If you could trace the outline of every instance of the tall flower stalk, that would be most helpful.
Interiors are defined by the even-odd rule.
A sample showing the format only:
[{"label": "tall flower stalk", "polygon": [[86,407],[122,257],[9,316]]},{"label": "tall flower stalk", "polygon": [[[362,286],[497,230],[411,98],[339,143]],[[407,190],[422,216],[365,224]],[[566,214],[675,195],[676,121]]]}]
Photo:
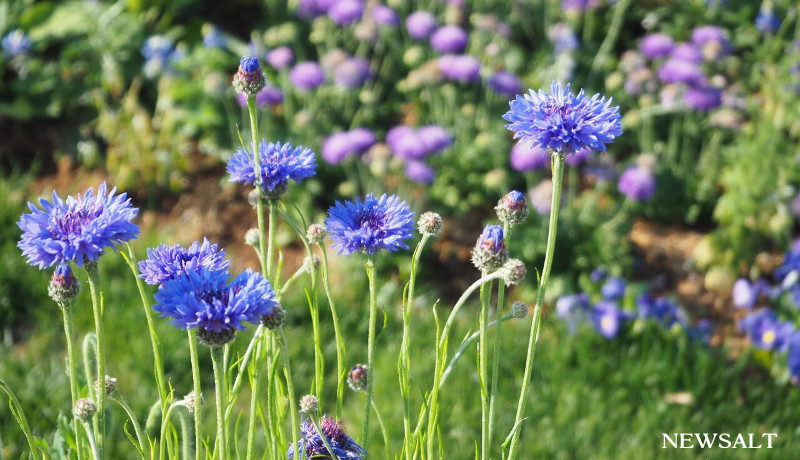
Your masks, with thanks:
[{"label": "tall flower stalk", "polygon": [[367,350],[367,367],[370,371],[370,375],[367,382],[366,396],[361,440],[363,448],[367,450],[368,443],[369,425],[370,415],[372,408],[372,403],[374,387],[374,348],[375,332],[377,317],[377,296],[375,284],[375,270],[374,257],[369,257],[366,262],[366,269],[370,292],[369,297],[368,341]]}]

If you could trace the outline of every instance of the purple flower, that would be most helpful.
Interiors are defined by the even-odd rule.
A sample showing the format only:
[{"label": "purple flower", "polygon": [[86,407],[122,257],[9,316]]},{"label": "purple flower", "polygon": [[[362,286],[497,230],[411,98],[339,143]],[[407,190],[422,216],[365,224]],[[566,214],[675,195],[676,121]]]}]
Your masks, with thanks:
[{"label": "purple flower", "polygon": [[449,53],[458,54],[463,52],[467,47],[469,36],[462,28],[452,25],[447,25],[436,30],[430,38],[430,42],[433,49],[441,53]]},{"label": "purple flower", "polygon": [[762,7],[756,17],[755,22],[756,27],[764,34],[774,34],[780,29],[781,21],[770,6],[765,6],[762,3]]},{"label": "purple flower", "polygon": [[601,0],[562,0],[561,3],[562,10],[567,11],[571,11],[582,12],[586,10],[598,8],[601,4]]},{"label": "purple flower", "polygon": [[518,142],[513,145],[510,154],[510,163],[512,168],[518,171],[533,171],[550,167],[550,155],[538,145],[530,146],[522,142]]},{"label": "purple flower", "polygon": [[418,160],[424,158],[428,152],[421,138],[413,128],[405,125],[399,125],[389,130],[386,137],[386,141],[394,154],[401,158],[408,160]]},{"label": "purple flower", "polygon": [[407,31],[412,39],[419,41],[425,40],[436,30],[437,24],[436,18],[430,13],[426,11],[416,11],[407,17],[405,22]]},{"label": "purple flower", "polygon": [[654,298],[648,294],[643,294],[637,299],[638,315],[640,319],[651,319],[657,321],[670,328],[673,324],[683,324],[685,321],[685,315],[676,304],[665,298]]},{"label": "purple flower", "polygon": [[640,52],[646,57],[650,59],[654,59],[667,56],[674,49],[674,40],[666,34],[654,33],[644,37],[640,45]]},{"label": "purple flower", "polygon": [[42,210],[32,203],[28,203],[31,213],[22,215],[17,224],[23,233],[17,245],[22,251],[29,264],[42,269],[66,262],[73,262],[79,267],[94,262],[104,253],[106,248],[113,248],[117,245],[136,238],[139,232],[138,226],[131,222],[137,215],[138,209],[132,206],[126,193],[116,195],[116,187],[109,192],[104,181],[98,188],[96,196],[90,187],[82,197],[79,193],[76,199],[69,195],[64,201],[53,191],[52,202],[41,198],[39,202]]},{"label": "purple flower", "polygon": [[331,5],[327,10],[328,17],[336,24],[342,26],[351,24],[361,19],[363,14],[364,6],[361,0],[338,0]]},{"label": "purple flower", "polygon": [[372,74],[368,60],[358,57],[350,57],[343,62],[336,66],[334,73],[334,80],[339,87],[346,89],[353,89],[362,86],[366,80],[370,78]]},{"label": "purple flower", "polygon": [[296,64],[291,71],[289,78],[292,84],[301,91],[309,91],[314,89],[323,84],[325,80],[324,72],[316,62],[307,61]]},{"label": "purple flower", "polygon": [[487,225],[480,235],[472,252],[472,261],[474,266],[485,273],[493,272],[501,268],[508,259],[504,236],[503,228],[498,225]]},{"label": "purple flower", "polygon": [[722,90],[708,86],[690,87],[684,94],[683,98],[686,105],[691,108],[702,111],[708,111],[722,105]]},{"label": "purple flower", "polygon": [[383,5],[377,5],[372,11],[372,18],[375,23],[379,25],[388,26],[395,26],[399,24],[397,13],[391,8],[387,6]]},{"label": "purple flower", "polygon": [[416,132],[416,134],[421,141],[427,155],[439,153],[449,146],[453,144],[453,139],[449,132],[439,125],[426,125],[419,128]]},{"label": "purple flower", "polygon": [[680,43],[670,52],[670,58],[675,60],[688,62],[694,64],[698,64],[702,63],[704,59],[702,51],[696,45],[689,43]]},{"label": "purple flower", "polygon": [[570,154],[586,147],[596,151],[606,151],[606,143],[610,143],[622,133],[618,107],[611,107],[611,100],[596,94],[588,98],[582,89],[576,96],[570,92],[570,84],[563,88],[560,82],[553,81],[550,95],[541,90],[537,93],[532,90],[524,96],[519,96],[509,103],[511,109],[502,117],[509,122],[505,127],[514,132],[514,137],[538,145],[544,149]]},{"label": "purple flower", "polygon": [[618,186],[619,191],[630,199],[636,201],[645,201],[650,200],[653,196],[655,191],[656,185],[655,179],[652,173],[648,170],[641,167],[635,166],[627,169],[620,175]]},{"label": "purple flower", "polygon": [[564,296],[558,299],[556,303],[556,312],[558,317],[567,321],[567,329],[572,335],[577,329],[578,323],[585,318],[589,308],[589,299],[586,293],[577,294]]},{"label": "purple flower", "polygon": [[435,170],[423,162],[421,161],[412,160],[405,163],[405,174],[408,179],[414,182],[422,184],[431,184],[435,177]]},{"label": "purple flower", "polygon": [[611,301],[620,299],[624,296],[626,289],[626,284],[624,280],[620,277],[612,276],[607,279],[605,283],[601,288],[601,292],[605,300],[611,300]]},{"label": "purple flower", "polygon": [[547,32],[548,38],[554,45],[554,53],[559,54],[572,51],[578,48],[579,42],[572,28],[567,23],[561,22],[557,22],[550,27]]},{"label": "purple flower", "polygon": [[[365,460],[366,452],[351,438],[345,432],[341,422],[337,422],[331,417],[322,416],[319,423],[320,428],[337,458],[343,460]],[[316,459],[327,459],[331,458],[323,440],[310,419],[306,419],[301,426],[301,438],[298,442],[297,451],[300,455],[296,458]],[[287,459],[295,460],[295,446],[290,446],[287,452]]]},{"label": "purple flower", "polygon": [[787,366],[791,374],[792,382],[796,384],[800,381],[800,331],[795,331],[790,337],[788,343]]},{"label": "purple flower", "polygon": [[312,18],[320,16],[326,12],[327,8],[320,4],[322,0],[299,0],[297,11],[298,16],[302,18]]},{"label": "purple flower", "polygon": [[[265,86],[256,96],[256,105],[261,108],[280,105],[283,101],[284,97],[280,89],[272,86]],[[245,95],[237,92],[237,101],[240,106],[247,107],[247,99]]]},{"label": "purple flower", "polygon": [[522,84],[519,78],[515,74],[505,71],[498,71],[491,76],[488,81],[488,84],[491,89],[502,96],[513,97],[522,91]]},{"label": "purple flower", "polygon": [[351,131],[336,133],[328,137],[323,144],[322,151],[322,157],[327,163],[336,164],[348,157],[354,155],[361,155],[375,144],[375,137],[373,133],[366,128],[357,128]]},{"label": "purple flower", "polygon": [[614,302],[606,301],[597,302],[593,307],[592,314],[593,323],[596,330],[598,332],[608,339],[616,337],[619,332],[620,327],[622,323],[631,319],[631,315],[618,308]]},{"label": "purple flower", "polygon": [[458,55],[449,54],[439,57],[437,61],[438,67],[443,76],[447,79],[464,83],[476,82],[480,80],[480,63],[478,59],[469,55]]},{"label": "purple flower", "polygon": [[546,179],[529,191],[530,202],[533,209],[537,211],[538,214],[543,215],[549,214],[552,206],[552,200],[553,184],[550,179]]},{"label": "purple flower", "polygon": [[740,327],[749,337],[754,347],[761,349],[784,351],[788,344],[788,341],[794,331],[793,325],[789,322],[780,322],[773,311],[767,308],[763,308],[748,315],[740,321]]},{"label": "purple flower", "polygon": [[583,164],[588,161],[591,157],[593,153],[589,148],[583,148],[578,151],[570,155],[567,155],[565,159],[566,164],[573,167],[577,167]]},{"label": "purple flower", "polygon": [[719,42],[722,41],[727,41],[725,37],[725,33],[723,29],[717,26],[712,25],[702,26],[695,28],[692,32],[691,42],[699,46],[702,46],[709,42],[715,41]]},{"label": "purple flower", "polygon": [[601,268],[596,268],[591,272],[590,276],[590,280],[595,283],[598,283],[606,279],[607,275],[607,271],[605,269]]},{"label": "purple flower", "polygon": [[685,83],[691,85],[699,84],[704,78],[702,71],[696,64],[686,61],[674,59],[670,59],[660,66],[657,73],[659,79],[664,83]]},{"label": "purple flower", "polygon": [[212,244],[205,237],[202,243],[194,242],[189,248],[185,248],[180,245],[167,246],[166,244],[147,249],[147,259],[139,262],[140,278],[144,279],[147,284],[159,286],[182,273],[193,272],[198,272],[204,269],[228,273],[230,263],[225,257],[225,251],[219,248],[218,244]]},{"label": "purple flower", "polygon": [[32,42],[25,33],[25,32],[19,29],[17,29],[10,32],[3,38],[1,43],[4,54],[13,57],[21,55],[29,51],[32,46]]},{"label": "purple flower", "polygon": [[740,278],[734,284],[732,291],[733,303],[735,307],[743,309],[751,310],[757,303],[759,296],[763,293],[768,293],[769,287],[765,280],[759,280],[752,284],[748,279]]},{"label": "purple flower", "polygon": [[[288,181],[292,180],[299,183],[304,179],[316,175],[316,159],[314,153],[309,149],[301,146],[295,147],[288,143],[274,143],[261,140],[259,147],[260,174],[259,183],[265,193],[277,197],[285,191]],[[227,171],[231,176],[229,181],[247,184],[254,184],[256,177],[253,162],[254,156],[252,151],[241,148],[228,160]]]},{"label": "purple flower", "polygon": [[377,198],[373,194],[368,194],[362,203],[358,198],[355,202],[347,201],[343,203],[337,201],[335,206],[330,208],[328,217],[325,221],[329,236],[333,241],[332,248],[338,248],[338,253],[351,254],[359,251],[364,252],[372,256],[382,250],[395,251],[408,248],[405,241],[412,237],[414,233],[413,213],[409,208],[407,204],[395,195],[383,195]]},{"label": "purple flower", "polygon": [[284,70],[290,67],[294,61],[294,54],[291,48],[286,46],[282,46],[274,49],[267,53],[266,58],[267,62],[274,68],[277,70]]}]

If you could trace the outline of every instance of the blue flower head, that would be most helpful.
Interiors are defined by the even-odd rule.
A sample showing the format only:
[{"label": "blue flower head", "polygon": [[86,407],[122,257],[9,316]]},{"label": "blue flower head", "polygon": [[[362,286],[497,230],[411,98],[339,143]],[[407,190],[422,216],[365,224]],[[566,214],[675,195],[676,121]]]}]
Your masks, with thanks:
[{"label": "blue flower head", "polygon": [[[262,140],[259,146],[260,176],[259,183],[265,195],[270,199],[277,199],[285,192],[289,179],[299,182],[316,174],[316,157],[310,149],[301,146],[295,147],[288,143],[273,143]],[[228,160],[227,171],[231,176],[230,181],[251,184],[255,183],[256,176],[253,164],[253,152],[241,148]]]},{"label": "blue flower head", "polygon": [[64,201],[53,191],[52,202],[40,198],[41,209],[29,202],[31,213],[22,215],[17,225],[24,232],[17,245],[27,258],[27,262],[42,269],[64,262],[73,262],[79,267],[95,261],[104,253],[105,249],[135,238],[139,232],[138,226],[131,222],[137,215],[138,209],[132,206],[126,193],[116,194],[116,187],[109,192],[104,181],[98,188],[96,196],[91,188],[82,196],[69,196]]},{"label": "blue flower head", "polygon": [[203,267],[198,270],[180,272],[162,284],[155,296],[157,303],[152,307],[164,317],[172,317],[172,323],[176,328],[183,329],[197,328],[200,339],[210,345],[219,345],[233,339],[235,331],[244,329],[244,322],[256,323],[276,305],[275,293],[268,280],[259,274],[247,270],[228,283],[228,272]]},{"label": "blue flower head", "polygon": [[626,283],[622,278],[614,276],[615,277],[609,277],[602,287],[601,290],[604,299],[609,300],[617,300],[621,298],[625,295],[626,287]]},{"label": "blue flower head", "polygon": [[[336,457],[341,460],[362,460],[366,458],[366,451],[346,434],[341,423],[336,421],[331,417],[322,416],[320,420],[320,429],[327,440]],[[298,442],[297,451],[302,454],[296,458],[317,459],[332,459],[322,439],[310,419],[305,419],[301,426],[301,433],[302,437]],[[295,459],[295,446],[290,446],[287,452],[287,459]]]},{"label": "blue flower head", "polygon": [[787,366],[790,372],[792,382],[796,384],[800,383],[800,331],[796,331],[791,336],[789,340],[787,359]]},{"label": "blue flower head", "polygon": [[22,30],[17,29],[8,33],[2,40],[1,45],[4,53],[11,57],[19,56],[29,51],[32,46],[32,42]]},{"label": "blue flower head", "polygon": [[325,222],[330,238],[334,241],[332,248],[338,248],[338,253],[351,254],[358,251],[373,255],[384,249],[391,252],[403,249],[409,249],[404,240],[411,238],[414,232],[414,214],[405,202],[395,195],[384,194],[377,198],[372,194],[368,194],[363,202],[358,199],[353,202],[347,201],[343,203],[337,201],[335,206],[329,208],[329,215]]},{"label": "blue flower head", "polygon": [[514,132],[514,138],[519,138],[541,148],[569,154],[574,153],[585,147],[597,151],[605,151],[607,143],[613,142],[622,132],[618,107],[611,107],[611,100],[597,94],[587,97],[582,89],[577,95],[571,94],[569,83],[564,88],[560,82],[553,81],[550,95],[541,90],[537,93],[532,90],[524,96],[519,95],[509,103],[511,109],[502,117],[509,122],[505,127]]},{"label": "blue flower head", "polygon": [[472,253],[472,261],[475,266],[483,272],[492,272],[497,270],[505,263],[508,258],[504,238],[503,227],[496,225],[487,225],[477,241]]},{"label": "blue flower head", "polygon": [[225,252],[216,245],[204,238],[202,243],[194,242],[188,249],[178,245],[168,246],[164,244],[147,250],[148,258],[139,262],[140,277],[152,285],[160,285],[181,273],[185,273],[189,271],[198,271],[203,268],[207,268],[213,271],[219,271],[227,273],[230,263],[225,257]]},{"label": "blue flower head", "polygon": [[609,339],[616,337],[619,332],[620,327],[622,323],[631,319],[631,315],[618,307],[614,302],[602,301],[594,305],[592,313],[593,323],[597,331],[605,337]]}]

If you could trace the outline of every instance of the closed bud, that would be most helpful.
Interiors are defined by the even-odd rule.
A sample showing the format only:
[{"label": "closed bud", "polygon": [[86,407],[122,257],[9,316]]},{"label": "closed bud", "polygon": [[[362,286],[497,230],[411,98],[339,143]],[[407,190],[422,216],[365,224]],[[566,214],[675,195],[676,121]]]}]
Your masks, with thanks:
[{"label": "closed bud", "polygon": [[517,259],[509,259],[503,266],[501,269],[506,286],[518,285],[524,278],[526,274],[526,269],[523,263]]},{"label": "closed bud", "polygon": [[212,331],[204,328],[199,328],[197,334],[198,340],[203,344],[210,347],[217,347],[222,346],[232,341],[235,337],[236,329],[224,329],[219,332]]},{"label": "closed bud", "polygon": [[198,399],[197,394],[193,391],[186,395],[183,399],[183,404],[186,408],[189,413],[193,414],[199,408],[202,403],[202,393]]},{"label": "closed bud", "polygon": [[300,412],[308,414],[309,413],[316,413],[318,410],[318,398],[313,395],[309,394],[300,398]]},{"label": "closed bud", "polygon": [[368,367],[362,364],[354,365],[348,375],[348,386],[355,391],[362,391],[367,388],[368,378]]},{"label": "closed bud", "polygon": [[321,259],[316,255],[310,256],[312,257],[307,256],[304,260],[302,268],[305,272],[310,273],[312,272],[312,263],[315,270],[321,265]]},{"label": "closed bud", "polygon": [[286,314],[285,310],[278,305],[273,305],[271,309],[270,313],[262,316],[261,320],[263,325],[268,329],[273,330],[278,330],[284,325],[285,321]]},{"label": "closed bud", "polygon": [[524,303],[520,302],[516,302],[511,306],[513,316],[516,318],[523,318],[527,316],[528,312],[528,307]]},{"label": "closed bud", "polygon": [[524,194],[516,190],[513,190],[500,199],[495,209],[500,220],[502,222],[512,226],[516,225],[524,221],[528,214],[528,209]]},{"label": "closed bud", "polygon": [[259,61],[256,57],[242,57],[240,63],[238,70],[233,79],[233,85],[236,92],[243,95],[248,98],[255,98],[260,91],[266,86],[266,80]]},{"label": "closed bud", "polygon": [[82,421],[87,422],[92,418],[96,411],[97,407],[95,403],[92,399],[88,398],[82,398],[77,400],[74,406],[73,411],[73,415],[77,418]]},{"label": "closed bud", "polygon": [[485,273],[491,273],[501,268],[508,258],[505,244],[503,231],[502,227],[495,225],[487,225],[484,229],[473,250],[472,257],[473,264],[480,270]]},{"label": "closed bud", "polygon": [[441,217],[439,214],[432,212],[425,212],[420,217],[418,221],[418,229],[421,234],[427,236],[437,236],[441,231],[443,227],[443,222]]},{"label": "closed bud", "polygon": [[60,264],[56,268],[48,288],[48,293],[53,300],[61,306],[71,303],[77,297],[81,290],[81,285],[68,264]]},{"label": "closed bud", "polygon": [[307,237],[310,243],[319,245],[322,244],[326,236],[327,232],[324,226],[320,224],[313,224],[308,227],[307,232]]},{"label": "closed bud", "polygon": [[245,243],[250,246],[257,247],[260,243],[260,231],[256,228],[250,228],[245,235]]},{"label": "closed bud", "polygon": [[[116,390],[117,377],[116,379],[107,375],[105,377],[104,390],[106,395],[112,395]],[[100,384],[99,380],[95,380],[94,385],[95,390],[98,394],[100,391]]]}]

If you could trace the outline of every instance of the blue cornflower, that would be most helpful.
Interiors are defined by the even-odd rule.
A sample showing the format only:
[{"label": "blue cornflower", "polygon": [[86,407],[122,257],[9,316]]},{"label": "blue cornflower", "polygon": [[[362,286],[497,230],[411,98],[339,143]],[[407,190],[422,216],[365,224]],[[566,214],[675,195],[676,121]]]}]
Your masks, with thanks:
[{"label": "blue cornflower", "polygon": [[756,27],[764,34],[775,34],[779,29],[781,24],[781,20],[769,6],[766,7],[762,5],[762,7],[757,15],[755,22]]},{"label": "blue cornflower", "polygon": [[334,243],[331,248],[338,248],[338,253],[350,254],[360,250],[372,256],[384,249],[391,251],[408,248],[404,241],[412,237],[414,230],[413,212],[409,208],[407,204],[395,195],[384,194],[377,199],[372,193],[365,197],[363,202],[358,199],[353,202],[347,201],[343,203],[337,201],[335,206],[329,208],[329,215],[325,222],[330,237]]},{"label": "blue cornflower", "polygon": [[678,305],[668,299],[662,297],[654,298],[648,294],[643,294],[637,299],[638,315],[640,319],[651,319],[661,323],[667,327],[670,327],[675,324],[684,324],[686,320],[685,314]]},{"label": "blue cornflower", "polygon": [[181,273],[185,273],[189,271],[198,271],[203,268],[207,268],[213,271],[219,271],[227,273],[230,263],[225,257],[225,251],[219,248],[217,244],[212,244],[205,237],[202,243],[194,242],[188,249],[176,244],[171,246],[164,244],[147,250],[148,258],[139,262],[140,277],[152,285],[160,285]]},{"label": "blue cornflower", "polygon": [[263,315],[269,314],[277,303],[274,290],[269,282],[263,276],[248,269],[228,284],[228,271],[216,270],[205,266],[197,270],[182,271],[162,284],[155,296],[157,304],[152,307],[163,316],[172,318],[172,323],[176,328],[183,329],[197,328],[199,336],[205,343],[218,345],[232,340],[236,330],[243,330],[245,322],[258,323]]},{"label": "blue cornflower", "polygon": [[4,53],[12,57],[23,54],[30,50],[32,43],[24,31],[17,29],[8,33],[2,40],[1,44]]},{"label": "blue cornflower", "polygon": [[785,351],[789,339],[794,330],[793,325],[789,322],[780,322],[774,312],[768,308],[763,308],[747,315],[740,322],[739,326],[749,337],[754,347],[761,349]]},{"label": "blue cornflower", "polygon": [[52,202],[40,198],[41,209],[29,202],[30,214],[23,214],[17,224],[24,233],[17,245],[27,258],[27,262],[42,269],[61,263],[73,261],[79,267],[95,261],[104,253],[105,249],[135,238],[139,232],[138,226],[130,221],[137,216],[138,208],[132,207],[126,193],[116,195],[116,187],[109,192],[104,181],[98,188],[96,196],[91,187],[83,196],[79,194],[76,198],[69,196],[63,201],[54,191]]},{"label": "blue cornflower", "polygon": [[[285,192],[289,179],[299,183],[303,179],[316,175],[316,159],[314,154],[310,149],[300,146],[295,147],[288,143],[273,143],[262,140],[259,145],[260,177],[259,183],[265,195],[273,200],[278,198]],[[240,148],[227,163],[227,170],[231,176],[230,181],[251,184],[255,183],[255,173],[253,165],[253,152]]]},{"label": "blue cornflower", "polygon": [[[366,451],[346,434],[341,422],[337,422],[331,417],[323,416],[320,421],[320,430],[328,441],[333,452],[339,460],[361,460],[366,458]],[[302,437],[298,442],[297,451],[303,454],[297,458],[318,459],[332,459],[322,439],[310,419],[305,419],[301,426],[301,433]],[[287,452],[287,459],[295,459],[295,446],[290,446]]]},{"label": "blue cornflower", "polygon": [[602,294],[605,300],[616,300],[621,298],[624,296],[626,288],[626,284],[624,280],[620,277],[612,276],[614,277],[609,277],[601,289]]},{"label": "blue cornflower", "polygon": [[611,107],[611,100],[596,94],[588,98],[582,89],[577,95],[571,94],[569,83],[564,88],[559,81],[553,81],[550,95],[541,90],[537,93],[532,90],[524,96],[519,95],[509,103],[511,109],[502,117],[509,122],[505,127],[514,132],[514,138],[520,138],[524,141],[558,152],[569,154],[576,152],[586,147],[596,151],[605,151],[607,143],[611,142],[622,133],[620,120],[619,107]]}]

